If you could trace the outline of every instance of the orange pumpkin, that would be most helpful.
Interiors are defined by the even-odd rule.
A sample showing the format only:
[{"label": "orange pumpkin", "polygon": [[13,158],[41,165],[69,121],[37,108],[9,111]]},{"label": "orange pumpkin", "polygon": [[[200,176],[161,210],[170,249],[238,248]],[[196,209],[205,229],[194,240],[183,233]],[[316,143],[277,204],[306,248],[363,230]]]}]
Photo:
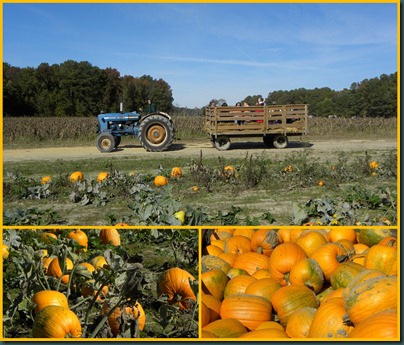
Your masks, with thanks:
[{"label": "orange pumpkin", "polygon": [[238,276],[243,275],[249,275],[248,272],[243,269],[237,268],[232,268],[227,272],[227,276],[231,279]]},{"label": "orange pumpkin", "polygon": [[398,326],[397,309],[388,309],[375,314],[374,314],[360,322],[349,334],[349,338],[362,338],[371,339],[375,338],[386,339],[392,339],[398,337]]},{"label": "orange pumpkin", "polygon": [[217,298],[221,301],[224,295],[224,290],[229,280],[226,274],[222,270],[218,269],[213,269],[202,273],[201,277],[202,281],[202,291],[207,294],[210,294]]},{"label": "orange pumpkin", "polygon": [[385,238],[378,243],[380,245],[388,246],[397,247],[397,238],[393,236],[390,236]]},{"label": "orange pumpkin", "polygon": [[182,169],[179,167],[173,167],[170,175],[171,178],[178,178],[182,176]]},{"label": "orange pumpkin", "polygon": [[268,329],[255,330],[242,335],[238,338],[250,338],[261,339],[282,338],[289,338],[285,331],[279,329],[271,328],[266,328]]},{"label": "orange pumpkin", "polygon": [[349,320],[355,325],[359,324],[359,323],[377,312],[389,309],[397,309],[397,277],[393,276],[380,276],[375,278],[370,279],[358,284],[346,294],[344,293],[345,304]]},{"label": "orange pumpkin", "polygon": [[79,182],[83,180],[84,176],[82,172],[80,171],[75,171],[77,172],[73,172],[70,176],[70,181],[73,183]]},{"label": "orange pumpkin", "polygon": [[223,175],[227,177],[229,177],[233,175],[234,175],[235,171],[234,167],[230,165],[223,167]]},{"label": "orange pumpkin", "polygon": [[349,241],[353,244],[357,243],[356,242],[356,234],[355,229],[351,228],[337,227],[333,227],[328,234],[328,241],[331,242],[336,242],[342,239],[345,239]]},{"label": "orange pumpkin", "polygon": [[322,303],[318,309],[312,321],[309,333],[309,338],[346,338],[349,334],[352,331],[353,327],[344,324],[343,317],[346,313],[344,299],[341,297],[334,297]]},{"label": "orange pumpkin", "polygon": [[117,229],[113,228],[110,228],[106,229],[102,229],[100,232],[100,238],[103,244],[111,244],[114,246],[118,246],[121,244],[120,235]]},{"label": "orange pumpkin", "polygon": [[291,229],[286,228],[282,228],[277,231],[279,242],[282,243],[290,242]]},{"label": "orange pumpkin", "polygon": [[273,328],[278,329],[282,331],[284,331],[285,330],[283,326],[279,323],[275,321],[266,321],[262,323],[254,330],[266,329]]},{"label": "orange pumpkin", "polygon": [[[137,300],[135,303],[130,303],[132,304],[122,309],[118,307],[114,310],[108,318],[108,324],[110,327],[112,332],[115,337],[120,333],[120,327],[122,320],[123,309],[127,315],[131,318],[137,319],[139,329],[141,332],[144,328],[146,323],[146,316],[143,308]],[[106,301],[103,305],[102,310],[102,314],[105,315],[108,313],[111,308],[110,302]]]},{"label": "orange pumpkin", "polygon": [[49,232],[45,232],[43,233],[42,233],[41,237],[43,241],[43,242],[47,243],[51,243],[51,241],[56,240],[57,240],[57,235],[53,233]]},{"label": "orange pumpkin", "polygon": [[313,290],[315,294],[319,293],[323,286],[324,282],[324,276],[322,271],[320,267],[316,261],[312,259],[308,258],[304,258],[295,263],[290,270],[289,281],[291,285],[302,286],[306,286]]},{"label": "orange pumpkin", "polygon": [[258,269],[258,270],[254,272],[252,276],[256,278],[257,279],[270,278],[271,276],[269,269]]},{"label": "orange pumpkin", "polygon": [[270,260],[267,256],[260,254],[252,252],[245,252],[247,253],[240,254],[236,259],[233,265],[234,268],[240,268],[245,270],[250,274],[248,275],[253,275],[257,270],[262,269],[267,269],[269,268]]},{"label": "orange pumpkin", "polygon": [[235,235],[237,236],[233,236],[226,241],[225,244],[224,252],[229,253],[234,253],[238,255],[243,254],[241,253],[251,252],[251,240],[247,237],[239,235]]},{"label": "orange pumpkin", "polygon": [[41,178],[41,184],[44,185],[50,182],[51,180],[51,176],[48,175]]},{"label": "orange pumpkin", "polygon": [[95,267],[92,264],[85,262],[81,263],[78,265],[83,267],[91,273],[92,273],[95,271]]},{"label": "orange pumpkin", "polygon": [[234,319],[239,320],[248,330],[253,330],[261,323],[265,321],[270,321],[272,316],[272,304],[262,297],[245,294],[235,294],[237,295],[232,295],[224,299],[221,304],[220,315],[222,319]]},{"label": "orange pumpkin", "polygon": [[303,307],[305,308],[300,308],[291,313],[285,331],[288,336],[292,338],[308,338],[309,334],[310,327],[313,319],[318,309],[309,307]]},{"label": "orange pumpkin", "polygon": [[222,240],[226,241],[228,239],[232,237],[232,233],[222,230],[224,231],[215,231],[210,237],[210,241],[213,245],[213,241],[216,240]]},{"label": "orange pumpkin", "polygon": [[255,281],[248,285],[246,289],[245,288],[245,293],[251,295],[259,296],[264,298],[271,302],[273,294],[279,289],[281,288],[281,284],[277,281],[271,278],[264,278]]},{"label": "orange pumpkin", "polygon": [[239,321],[235,319],[220,319],[206,325],[202,330],[207,331],[211,333],[220,338],[239,338],[243,334],[247,333],[246,327]]},{"label": "orange pumpkin", "polygon": [[340,288],[345,288],[351,282],[353,278],[364,270],[363,266],[357,263],[351,262],[344,262],[339,265],[334,271],[330,279],[331,286],[336,290]]},{"label": "orange pumpkin", "polygon": [[33,298],[32,296],[32,301],[35,305],[35,314],[38,314],[41,310],[50,305],[56,305],[61,306],[67,308],[69,308],[68,303],[68,301],[66,297],[63,293],[57,291],[51,290],[43,290],[34,294]]},{"label": "orange pumpkin", "polygon": [[100,255],[95,257],[91,260],[91,264],[95,269],[97,271],[101,269],[102,268],[109,268],[109,266],[105,258],[105,257]]},{"label": "orange pumpkin", "polygon": [[233,253],[223,253],[225,252],[218,254],[218,257],[225,261],[232,267],[237,257],[237,255]]},{"label": "orange pumpkin", "polygon": [[204,255],[202,259],[202,272],[204,272],[212,269],[215,268],[221,269],[223,272],[227,274],[231,267],[226,261],[216,256],[212,255]]},{"label": "orange pumpkin", "polygon": [[54,305],[50,305],[41,310],[35,318],[32,329],[32,334],[33,338],[81,338],[82,334],[82,329],[77,315],[72,311],[65,307]]},{"label": "orange pumpkin", "polygon": [[219,338],[219,337],[210,332],[206,331],[207,330],[202,330],[201,333],[201,337],[204,338]]},{"label": "orange pumpkin", "polygon": [[203,255],[212,255],[217,256],[222,253],[223,253],[223,249],[220,248],[220,247],[210,244],[211,245],[207,245],[203,250]]},{"label": "orange pumpkin", "polygon": [[317,299],[315,295],[308,287],[304,286],[298,286],[290,285],[288,286],[284,286],[277,290],[272,296],[272,302],[273,308],[277,314],[280,322],[283,326],[287,325],[290,315],[296,310],[300,308],[306,307],[317,308],[319,304]]},{"label": "orange pumpkin", "polygon": [[269,260],[269,268],[271,275],[271,277],[281,283],[282,286],[286,286],[289,282],[289,275],[292,268],[295,263],[306,257],[306,253],[299,245],[294,242],[288,242],[278,245],[274,250]]},{"label": "orange pumpkin", "polygon": [[176,267],[167,270],[162,274],[158,281],[158,290],[160,295],[164,294],[168,296],[168,304],[178,304],[181,309],[190,309],[190,300],[196,301],[196,298],[189,281],[194,281],[195,279],[190,273],[180,268]]},{"label": "orange pumpkin", "polygon": [[81,230],[74,230],[70,232],[69,232],[67,236],[69,239],[73,239],[77,241],[80,246],[84,247],[83,250],[84,252],[87,251],[88,245],[88,238],[86,234]]},{"label": "orange pumpkin", "polygon": [[209,309],[210,320],[209,323],[215,321],[220,318],[220,313],[221,301],[217,298],[211,295],[207,294],[203,294],[202,296],[202,300],[203,302]]},{"label": "orange pumpkin", "polygon": [[97,182],[100,183],[107,179],[109,177],[109,173],[107,172],[100,172],[97,177]]},{"label": "orange pumpkin", "polygon": [[377,244],[385,238],[387,237],[391,237],[393,235],[393,231],[389,229],[361,229],[359,233],[359,242],[364,244],[370,247]]},{"label": "orange pumpkin", "polygon": [[349,294],[351,290],[355,289],[357,285],[362,283],[370,279],[372,279],[381,276],[386,276],[384,273],[378,270],[372,269],[371,270],[365,269],[358,274],[353,277],[350,282],[345,288],[343,294],[345,296]]},{"label": "orange pumpkin", "polygon": [[225,299],[230,296],[236,294],[244,293],[248,286],[257,280],[253,277],[248,275],[240,275],[230,279],[230,280],[227,284],[224,291],[224,297]]},{"label": "orange pumpkin", "polygon": [[325,237],[320,232],[311,230],[305,230],[299,237],[296,241],[297,244],[301,247],[302,247],[308,257],[310,257],[313,252],[322,245],[327,243],[327,241]]},{"label": "orange pumpkin", "polygon": [[201,303],[201,326],[203,327],[210,323],[210,311],[209,309],[203,301]]},{"label": "orange pumpkin", "polygon": [[[91,295],[95,296],[100,286],[101,285],[93,287],[95,283],[95,280],[91,279],[84,283],[81,289],[81,293],[83,297],[86,297]],[[105,298],[108,292],[108,287],[106,284],[101,290],[99,295],[97,296],[97,300],[99,301],[103,298]]]},{"label": "orange pumpkin", "polygon": [[240,227],[242,228],[236,228],[233,233],[233,236],[244,236],[250,239],[250,241],[252,237],[255,232],[256,231],[252,228],[246,228]]},{"label": "orange pumpkin", "polygon": [[276,231],[272,229],[259,229],[252,235],[251,240],[251,250],[254,252],[261,253],[269,257],[270,257],[272,252],[274,248],[280,244],[278,235]]},{"label": "orange pumpkin", "polygon": [[157,186],[164,186],[168,184],[168,179],[164,176],[158,175],[160,176],[156,176],[154,180],[154,185]]},{"label": "orange pumpkin", "polygon": [[393,247],[393,242],[390,241],[391,245],[382,245],[378,244],[373,246],[366,252],[364,261],[364,265],[366,269],[375,269],[383,272],[387,275],[397,275],[397,256],[398,258],[397,247]]},{"label": "orange pumpkin", "polygon": [[323,245],[313,252],[311,258],[317,261],[323,272],[326,281],[330,281],[331,276],[337,267],[343,262],[348,260],[348,255],[346,251],[342,245],[338,243],[328,243]]},{"label": "orange pumpkin", "polygon": [[50,263],[47,270],[46,274],[49,276],[54,276],[58,279],[62,278],[62,283],[67,284],[70,277],[66,274],[63,273],[65,273],[72,270],[73,268],[73,262],[68,258],[66,258],[64,265],[65,265],[64,269],[60,266],[58,258],[56,256]]}]

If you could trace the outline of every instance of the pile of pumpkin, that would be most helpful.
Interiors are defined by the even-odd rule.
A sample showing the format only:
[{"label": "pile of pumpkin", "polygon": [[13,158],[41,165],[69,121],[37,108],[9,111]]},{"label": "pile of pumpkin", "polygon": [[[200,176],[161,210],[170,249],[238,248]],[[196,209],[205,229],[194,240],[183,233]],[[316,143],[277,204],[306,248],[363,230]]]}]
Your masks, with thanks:
[{"label": "pile of pumpkin", "polygon": [[397,308],[398,304],[397,283],[397,246],[396,229],[365,229],[357,230],[344,227],[338,227],[327,230],[318,230],[303,228],[282,229],[220,228],[214,230],[203,250],[202,265],[202,286],[201,321],[203,338],[360,338],[397,338]]}]

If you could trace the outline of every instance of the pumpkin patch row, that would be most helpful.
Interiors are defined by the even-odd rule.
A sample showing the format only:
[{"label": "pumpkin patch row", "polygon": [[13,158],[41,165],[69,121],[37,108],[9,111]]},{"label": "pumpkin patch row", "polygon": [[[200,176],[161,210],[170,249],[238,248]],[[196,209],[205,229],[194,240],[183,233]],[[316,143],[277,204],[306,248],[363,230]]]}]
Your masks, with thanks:
[{"label": "pumpkin patch row", "polygon": [[395,229],[354,229],[340,227],[321,230],[302,228],[286,229],[220,228],[213,231],[203,249],[202,266],[202,286],[201,321],[203,338],[325,338],[397,338],[397,309],[398,305],[397,278],[397,237]]},{"label": "pumpkin patch row", "polygon": [[[36,282],[33,286],[34,295],[24,303],[27,307],[26,313],[33,315],[26,321],[30,328],[28,337],[41,338],[141,337],[139,332],[145,331],[147,326],[145,310],[139,301],[142,279],[136,272],[143,266],[137,263],[125,265],[121,253],[127,255],[122,246],[122,233],[127,244],[129,231],[119,230],[127,224],[121,223],[112,228],[93,230],[21,230],[5,237],[10,239],[25,238],[41,248],[31,253],[36,260],[30,263],[31,270],[37,270],[34,274]],[[179,267],[164,269],[163,274],[156,274],[157,279],[150,282],[157,291],[157,298],[167,304],[166,316],[178,310],[191,315],[190,308],[195,309],[197,285],[191,286],[195,279],[190,273]],[[3,244],[3,260],[12,260],[13,264],[19,262],[18,256],[24,255],[14,247],[20,244],[18,239],[11,248]],[[91,317],[92,323],[88,322],[90,313]],[[139,258],[131,260],[139,262]],[[94,241],[95,235],[99,240]],[[91,237],[86,236],[91,232]]]}]

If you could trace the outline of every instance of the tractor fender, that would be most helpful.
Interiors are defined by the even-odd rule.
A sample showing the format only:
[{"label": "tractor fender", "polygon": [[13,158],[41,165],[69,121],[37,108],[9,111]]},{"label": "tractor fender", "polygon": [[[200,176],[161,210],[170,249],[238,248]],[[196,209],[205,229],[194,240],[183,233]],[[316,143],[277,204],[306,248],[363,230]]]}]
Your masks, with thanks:
[{"label": "tractor fender", "polygon": [[154,112],[156,113],[151,113],[141,117],[140,121],[138,122],[140,123],[142,122],[147,118],[154,115],[158,115],[163,116],[169,120],[171,122],[173,122],[171,116],[168,114],[164,112]]}]

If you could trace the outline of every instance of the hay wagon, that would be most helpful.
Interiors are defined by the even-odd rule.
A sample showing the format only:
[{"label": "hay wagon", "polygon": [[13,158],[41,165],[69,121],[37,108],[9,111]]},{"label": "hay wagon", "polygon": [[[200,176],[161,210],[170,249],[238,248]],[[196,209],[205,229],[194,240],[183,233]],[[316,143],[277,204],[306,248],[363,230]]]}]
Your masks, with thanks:
[{"label": "hay wagon", "polygon": [[254,106],[246,107],[212,107],[206,108],[205,119],[205,129],[211,138],[212,144],[219,150],[226,150],[230,148],[231,144],[230,138],[241,137],[262,137],[265,144],[270,147],[281,148],[286,148],[288,145],[288,137],[295,136],[301,136],[307,133],[308,115],[308,108],[307,104],[291,104],[287,105]]}]

